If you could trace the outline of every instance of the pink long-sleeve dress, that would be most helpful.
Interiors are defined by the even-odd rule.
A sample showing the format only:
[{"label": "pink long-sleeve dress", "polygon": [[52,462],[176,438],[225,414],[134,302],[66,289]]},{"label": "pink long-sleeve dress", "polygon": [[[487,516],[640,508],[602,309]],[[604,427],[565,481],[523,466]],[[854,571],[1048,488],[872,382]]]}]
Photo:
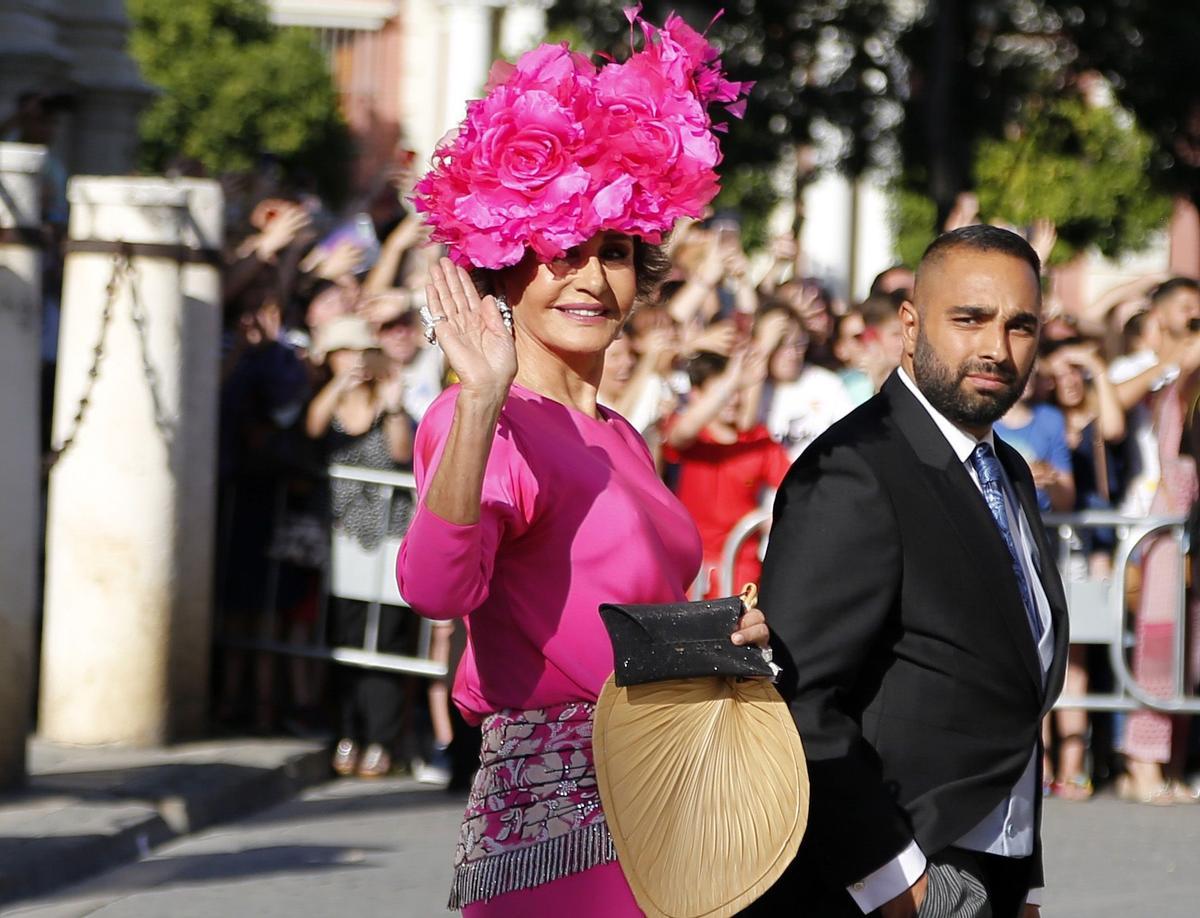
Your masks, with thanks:
[{"label": "pink long-sleeve dress", "polygon": [[[485,724],[482,776],[493,756],[510,754],[532,723],[553,720],[560,739],[553,755],[590,768],[590,708],[613,669],[612,648],[597,611],[601,602],[643,603],[683,601],[701,563],[701,540],[690,515],[658,477],[643,438],[621,416],[601,407],[599,420],[515,384],[502,410],[484,477],[481,520],[475,525],[452,525],[426,508],[423,498],[447,440],[459,388],[451,386],[430,408],[417,432],[414,466],[421,501],[399,553],[397,574],[401,593],[418,614],[437,619],[463,618],[469,639],[453,687],[453,700],[469,722]],[[547,914],[568,903],[574,917],[641,915],[617,865],[612,859],[547,883],[485,894],[497,888],[495,876],[463,899],[467,916]],[[485,812],[500,783],[512,776],[510,766],[501,762],[486,779],[477,777],[455,860],[514,841],[511,821],[502,827]],[[578,828],[584,819],[603,819],[596,793],[587,791],[572,817],[543,811],[527,806],[518,820],[530,845]]]}]

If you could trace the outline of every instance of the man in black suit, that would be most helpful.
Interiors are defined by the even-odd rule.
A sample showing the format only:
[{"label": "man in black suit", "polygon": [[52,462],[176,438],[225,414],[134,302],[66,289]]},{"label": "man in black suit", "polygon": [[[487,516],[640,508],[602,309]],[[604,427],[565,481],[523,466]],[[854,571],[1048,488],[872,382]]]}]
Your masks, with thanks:
[{"label": "man in black suit", "polygon": [[992,435],[991,427],[1020,395],[1035,361],[1041,314],[1040,263],[1022,238],[992,226],[972,226],[939,236],[919,263],[913,301],[901,305],[905,358],[878,395],[827,431],[799,457],[779,490],[760,592],[778,645],[795,663],[787,668],[792,710],[806,749],[811,785],[810,823],[793,869],[748,914],[821,916],[1037,916],[1042,877],[1040,844],[1041,756],[1039,724],[1061,690],[1068,635],[1064,594],[1039,516],[1030,472],[1020,455]]}]

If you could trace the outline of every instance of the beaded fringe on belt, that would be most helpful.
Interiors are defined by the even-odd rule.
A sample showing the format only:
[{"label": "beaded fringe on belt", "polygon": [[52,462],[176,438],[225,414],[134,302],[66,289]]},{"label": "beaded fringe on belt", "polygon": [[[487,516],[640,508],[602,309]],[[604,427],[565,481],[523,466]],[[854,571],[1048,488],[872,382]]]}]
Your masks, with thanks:
[{"label": "beaded fringe on belt", "polygon": [[600,804],[592,753],[592,719],[594,704],[574,702],[540,710],[499,712],[484,720],[481,765],[473,784],[459,838],[449,908],[458,910],[472,903],[542,884],[617,860],[616,854]]}]

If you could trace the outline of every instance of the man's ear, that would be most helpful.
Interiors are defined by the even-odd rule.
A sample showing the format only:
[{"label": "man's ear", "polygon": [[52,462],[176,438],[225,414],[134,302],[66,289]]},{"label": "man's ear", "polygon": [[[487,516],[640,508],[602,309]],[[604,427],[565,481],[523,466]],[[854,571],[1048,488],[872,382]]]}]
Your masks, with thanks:
[{"label": "man's ear", "polygon": [[920,317],[918,309],[910,300],[906,299],[900,306],[898,311],[906,355],[912,357],[915,352],[917,338],[920,328]]}]

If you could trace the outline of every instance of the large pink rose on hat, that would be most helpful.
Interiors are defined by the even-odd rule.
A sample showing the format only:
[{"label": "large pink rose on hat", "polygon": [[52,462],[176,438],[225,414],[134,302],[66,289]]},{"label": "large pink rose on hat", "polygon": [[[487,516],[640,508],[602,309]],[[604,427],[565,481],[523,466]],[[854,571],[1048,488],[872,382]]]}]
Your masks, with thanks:
[{"label": "large pink rose on hat", "polygon": [[640,22],[646,45],[623,63],[609,63],[599,68],[564,45],[541,45],[513,64],[494,65],[485,98],[471,102],[460,131],[437,150],[434,167],[416,187],[416,207],[427,214],[434,241],[446,243],[457,262],[493,269],[515,264],[531,249],[541,261],[553,260],[602,229],[614,229],[657,242],[680,216],[700,216],[719,188],[715,168],[722,158],[706,108],[709,102],[732,102],[728,109],[738,115],[738,100],[750,86],[725,80],[716,49],[675,15],[661,31],[640,21],[637,8],[626,11],[632,25]]}]

